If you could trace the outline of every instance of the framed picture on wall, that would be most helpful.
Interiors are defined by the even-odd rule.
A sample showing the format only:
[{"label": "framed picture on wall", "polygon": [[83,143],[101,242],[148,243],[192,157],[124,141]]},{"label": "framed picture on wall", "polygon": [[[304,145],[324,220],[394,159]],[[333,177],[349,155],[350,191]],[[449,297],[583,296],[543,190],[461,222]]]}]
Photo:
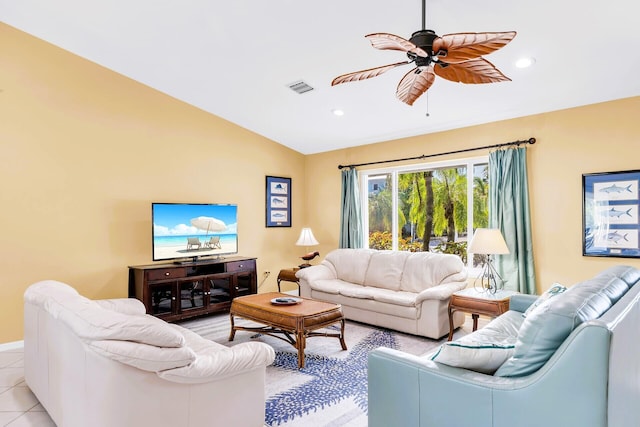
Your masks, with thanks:
[{"label": "framed picture on wall", "polygon": [[582,174],[583,199],[583,256],[627,257],[640,258],[640,170],[586,174]]},{"label": "framed picture on wall", "polygon": [[291,227],[291,178],[270,176],[266,176],[266,227]]}]

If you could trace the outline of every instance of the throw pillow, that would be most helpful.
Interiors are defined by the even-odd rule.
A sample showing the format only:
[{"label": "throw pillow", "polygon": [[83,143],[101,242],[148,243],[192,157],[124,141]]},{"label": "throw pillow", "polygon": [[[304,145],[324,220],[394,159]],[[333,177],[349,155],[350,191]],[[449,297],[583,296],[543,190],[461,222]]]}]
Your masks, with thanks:
[{"label": "throw pillow", "polygon": [[434,361],[487,374],[492,374],[507,360],[514,354],[518,330],[524,321],[520,313],[515,311],[508,311],[490,322],[484,327],[455,341],[445,343],[430,358]]},{"label": "throw pillow", "polygon": [[438,351],[431,358],[431,360],[451,366],[463,368],[486,374],[492,375],[501,365],[513,355],[514,351],[514,344],[501,344],[485,342],[477,342],[461,343],[461,339],[455,342],[448,342],[442,345]]},{"label": "throw pillow", "polygon": [[553,285],[538,298],[537,297],[536,301],[521,315],[526,318],[530,314],[539,306],[544,302],[549,299],[562,293],[568,289],[566,287],[558,283],[554,283]]}]

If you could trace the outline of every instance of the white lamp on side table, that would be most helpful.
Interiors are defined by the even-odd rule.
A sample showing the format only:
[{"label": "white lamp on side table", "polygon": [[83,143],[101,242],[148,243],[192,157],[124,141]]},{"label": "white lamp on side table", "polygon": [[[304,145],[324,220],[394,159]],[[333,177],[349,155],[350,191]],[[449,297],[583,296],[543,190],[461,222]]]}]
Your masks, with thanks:
[{"label": "white lamp on side table", "polygon": [[[307,251],[309,246],[314,246],[319,245],[319,243],[314,236],[311,228],[303,228],[298,239],[296,243],[297,246],[305,246]],[[300,257],[306,262],[298,266],[301,268],[309,267],[311,264],[307,262],[319,255],[319,252],[318,251],[307,253]]]},{"label": "white lamp on side table", "polygon": [[[498,290],[503,288],[504,284],[503,280],[493,265],[492,255],[504,254],[508,254],[509,250],[503,237],[499,229],[477,228],[469,245],[469,252],[476,254],[482,254],[486,255],[486,261],[483,267],[482,273],[474,282],[474,287],[479,288],[486,292],[494,294]],[[475,284],[480,278],[480,285]]]}]

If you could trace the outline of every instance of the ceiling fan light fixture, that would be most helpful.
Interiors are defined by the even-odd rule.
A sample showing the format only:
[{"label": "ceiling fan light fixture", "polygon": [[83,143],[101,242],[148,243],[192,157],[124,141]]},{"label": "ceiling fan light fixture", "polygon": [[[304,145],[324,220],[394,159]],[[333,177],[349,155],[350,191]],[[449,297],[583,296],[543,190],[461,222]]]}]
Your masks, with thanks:
[{"label": "ceiling fan light fixture", "polygon": [[527,68],[531,66],[536,62],[534,57],[522,57],[516,61],[515,66],[518,68]]},{"label": "ceiling fan light fixture", "polygon": [[428,52],[431,52],[432,50],[434,40],[438,37],[433,30],[425,29],[427,30],[421,30],[414,32],[409,40],[410,42]]},{"label": "ceiling fan light fixture", "polygon": [[344,115],[344,111],[340,109],[332,109],[331,112],[336,116],[342,116]]}]

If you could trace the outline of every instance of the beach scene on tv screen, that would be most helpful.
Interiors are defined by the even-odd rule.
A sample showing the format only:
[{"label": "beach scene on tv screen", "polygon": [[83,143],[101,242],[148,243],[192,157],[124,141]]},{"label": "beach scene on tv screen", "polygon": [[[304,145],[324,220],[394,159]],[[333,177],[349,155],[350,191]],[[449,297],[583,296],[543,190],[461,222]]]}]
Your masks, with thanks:
[{"label": "beach scene on tv screen", "polygon": [[177,204],[153,204],[153,259],[158,260],[219,255],[237,253],[237,205]]}]

